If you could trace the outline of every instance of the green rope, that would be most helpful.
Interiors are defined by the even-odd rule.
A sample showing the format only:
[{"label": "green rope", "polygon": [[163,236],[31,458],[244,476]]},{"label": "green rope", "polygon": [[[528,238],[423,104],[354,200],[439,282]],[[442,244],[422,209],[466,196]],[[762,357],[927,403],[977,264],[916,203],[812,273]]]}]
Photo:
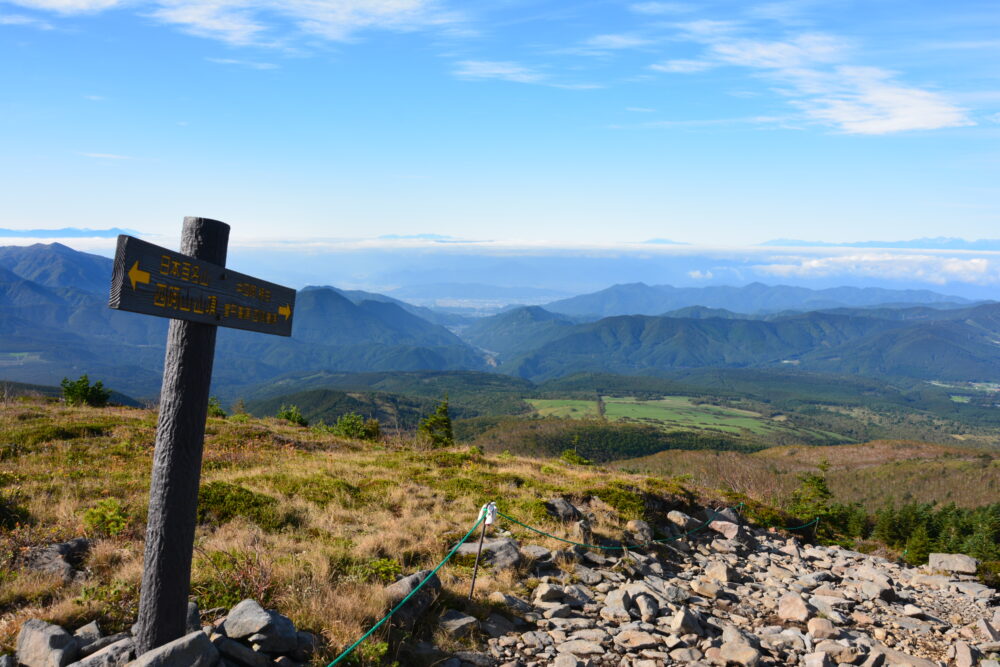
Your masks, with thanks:
[{"label": "green rope", "polygon": [[417,587],[406,596],[380,620],[376,624],[332,661],[327,667],[332,667],[336,665],[353,652],[355,648],[359,645],[401,608],[405,605],[407,601],[417,593],[454,555],[486,518],[486,513],[481,511],[478,519],[475,524],[468,532],[452,549],[448,554],[420,583]]},{"label": "green rope", "polygon": [[[634,545],[611,546],[593,545],[574,541],[559,537],[526,524],[502,512],[497,512],[498,515],[512,522],[536,533],[565,543],[588,548],[612,551],[623,550],[648,546],[652,544],[673,542],[682,539],[702,530],[711,524],[720,513],[713,509],[713,515],[701,525],[688,532],[676,537],[662,539]],[[738,509],[745,504],[741,503],[729,509]]]},{"label": "green rope", "polygon": [[800,526],[794,527],[785,528],[784,530],[791,531],[799,530],[811,526],[819,522],[819,517],[816,517],[811,521],[807,523]]}]

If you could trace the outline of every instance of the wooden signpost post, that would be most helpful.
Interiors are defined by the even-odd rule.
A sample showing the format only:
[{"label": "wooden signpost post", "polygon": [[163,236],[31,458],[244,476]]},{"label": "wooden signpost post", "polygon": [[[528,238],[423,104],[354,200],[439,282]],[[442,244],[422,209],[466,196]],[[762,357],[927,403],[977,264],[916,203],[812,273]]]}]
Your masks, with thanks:
[{"label": "wooden signpost post", "polygon": [[189,217],[185,218],[179,254],[129,236],[119,236],[109,303],[111,308],[171,318],[168,335],[151,481],[136,647],[138,655],[182,636],[185,631],[203,445],[217,328],[224,326],[290,337],[296,291],[225,269],[230,226],[216,220]]}]

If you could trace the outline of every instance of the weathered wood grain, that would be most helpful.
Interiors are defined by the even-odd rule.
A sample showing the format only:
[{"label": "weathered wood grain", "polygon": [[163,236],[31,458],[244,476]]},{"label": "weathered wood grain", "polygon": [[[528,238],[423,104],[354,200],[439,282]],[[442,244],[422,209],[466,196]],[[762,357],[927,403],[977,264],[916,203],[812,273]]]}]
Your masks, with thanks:
[{"label": "weathered wood grain", "polygon": [[[217,329],[216,325],[173,319],[169,328],[151,482],[138,625],[136,637],[138,655],[185,635],[186,618],[206,417]],[[225,266],[230,226],[214,220],[188,217],[184,222],[181,250],[183,254],[219,267]]]}]

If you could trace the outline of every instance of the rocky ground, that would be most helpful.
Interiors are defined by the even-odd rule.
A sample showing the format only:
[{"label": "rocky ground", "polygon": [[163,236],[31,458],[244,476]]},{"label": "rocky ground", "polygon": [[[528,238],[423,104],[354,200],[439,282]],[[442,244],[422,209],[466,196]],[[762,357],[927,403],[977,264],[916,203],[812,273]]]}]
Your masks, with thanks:
[{"label": "rocky ground", "polygon": [[[444,609],[438,624],[446,635],[480,649],[446,652],[424,642],[402,647],[400,665],[433,663],[447,667],[489,666],[644,667],[678,664],[747,666],[787,664],[811,667],[907,665],[926,667],[941,665],[1000,667],[1000,595],[975,580],[976,561],[961,555],[934,554],[929,565],[915,569],[838,547],[804,546],[795,539],[747,527],[733,511],[712,512],[709,526],[691,537],[637,550],[594,550],[575,547],[554,551],[502,535],[486,541],[485,560],[489,568],[527,568],[531,575],[521,596],[495,591],[488,596],[496,611],[482,620],[454,609]],[[71,633],[35,619],[23,624],[16,657],[0,657],[0,665],[104,667],[171,665],[239,666],[300,665],[309,660],[316,638],[296,630],[287,618],[247,600],[204,627],[193,608],[186,637],[137,658],[129,634],[103,637],[94,623]],[[441,584],[435,577],[392,620],[406,629],[428,612]],[[674,511],[664,529],[679,535],[703,525],[704,521]],[[427,574],[418,572],[388,587],[389,602],[402,600]],[[629,524],[629,543],[650,542],[653,533],[646,523],[635,520]],[[576,509],[557,499],[549,506],[567,521],[578,518]],[[586,538],[586,521],[573,525]],[[473,553],[477,545],[466,544],[462,551]]]}]

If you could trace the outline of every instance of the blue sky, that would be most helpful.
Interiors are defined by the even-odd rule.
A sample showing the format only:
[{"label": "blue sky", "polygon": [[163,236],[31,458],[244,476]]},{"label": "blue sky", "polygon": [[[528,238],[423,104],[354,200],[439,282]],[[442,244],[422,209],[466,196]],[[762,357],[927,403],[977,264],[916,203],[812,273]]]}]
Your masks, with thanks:
[{"label": "blue sky", "polygon": [[428,233],[513,245],[605,247],[663,237],[704,246],[742,246],[779,238],[838,241],[949,236],[996,239],[1000,209],[1000,9],[993,1],[661,2],[436,2],[429,0],[0,0],[0,227],[124,227],[174,237],[184,215],[201,215],[231,222],[236,240],[370,238]]}]

